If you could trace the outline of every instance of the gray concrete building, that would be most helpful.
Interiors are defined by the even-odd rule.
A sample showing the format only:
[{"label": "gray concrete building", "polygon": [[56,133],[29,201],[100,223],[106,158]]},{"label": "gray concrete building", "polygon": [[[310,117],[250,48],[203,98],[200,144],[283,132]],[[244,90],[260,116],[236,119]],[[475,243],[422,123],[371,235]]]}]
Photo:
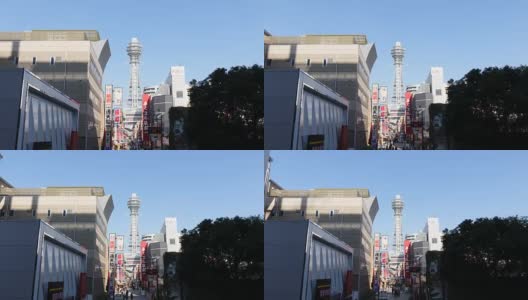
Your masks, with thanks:
[{"label": "gray concrete building", "polygon": [[87,250],[45,222],[38,220],[13,220],[0,222],[0,256],[2,260],[0,271],[0,287],[2,299],[23,299],[40,300],[51,299],[50,294],[58,297],[59,292],[64,297],[59,299],[76,299],[78,295],[80,286],[83,278],[81,274],[87,272]]},{"label": "gray concrete building", "polygon": [[93,283],[95,296],[102,295],[107,281],[108,268],[107,263],[108,249],[107,228],[108,222],[114,208],[112,196],[105,194],[103,187],[63,187],[29,188],[0,187],[0,222],[4,221],[34,219],[40,219],[54,227],[55,229],[78,243],[88,251],[87,264],[88,289],[90,294]]},{"label": "gray concrete building", "polygon": [[319,225],[326,230],[355,249],[354,256],[354,266],[353,270],[355,274],[360,274],[360,280],[361,284],[360,295],[367,291],[370,286],[373,264],[373,249],[372,228],[375,217],[379,209],[377,197],[371,195],[368,189],[324,189],[302,190],[286,190],[271,180],[269,193],[265,198],[265,221],[278,220],[282,221],[307,219]]},{"label": "gray concrete building", "polygon": [[75,149],[78,145],[78,137],[79,103],[55,88],[50,84],[43,81],[34,74],[24,69],[0,69],[0,88],[2,92],[0,96],[0,149],[27,150],[39,149],[58,150]]},{"label": "gray concrete building", "polygon": [[357,286],[357,282],[350,282],[352,277],[347,278],[348,271],[352,271],[354,249],[312,221],[304,220],[295,221],[269,221],[264,224],[264,300],[280,300],[299,299],[303,300],[320,299],[316,294],[321,292],[321,284],[325,285],[323,293],[328,294],[330,299],[351,299],[344,297],[352,295],[352,291],[346,292],[345,283],[348,279],[352,286]]},{"label": "gray concrete building", "polygon": [[82,149],[101,149],[104,131],[103,78],[104,70],[111,54],[108,40],[101,39],[98,32],[93,30],[35,30],[22,32],[0,32],[0,69],[25,68],[67,95],[80,103],[79,129],[80,145]]},{"label": "gray concrete building", "polygon": [[265,90],[264,95],[266,120],[265,125],[265,150],[299,150],[314,149],[337,150],[340,143],[342,127],[348,125],[348,100],[301,70],[264,70]]},{"label": "gray concrete building", "polygon": [[349,100],[348,126],[349,130],[349,147],[358,149],[367,145],[372,121],[370,89],[370,74],[377,57],[376,46],[368,43],[366,35],[314,35],[292,36],[275,36],[265,31],[264,40],[264,49],[265,69],[300,69]]},{"label": "gray concrete building", "polygon": [[[169,95],[160,95],[152,97],[149,107],[150,113],[149,121],[151,129],[155,129],[151,137],[153,145],[157,148],[162,148],[167,149],[169,145],[170,122],[169,115],[169,111],[172,106],[173,108],[173,96]],[[163,141],[163,145],[161,145],[162,139]]]}]

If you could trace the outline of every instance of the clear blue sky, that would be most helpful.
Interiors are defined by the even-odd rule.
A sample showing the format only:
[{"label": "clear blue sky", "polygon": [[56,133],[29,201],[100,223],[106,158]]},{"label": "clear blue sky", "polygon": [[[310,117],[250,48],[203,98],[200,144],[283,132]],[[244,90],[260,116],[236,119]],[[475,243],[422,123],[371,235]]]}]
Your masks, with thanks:
[{"label": "clear blue sky", "polygon": [[0,31],[19,31],[37,29],[97,29],[103,39],[109,39],[112,54],[104,75],[104,84],[112,84],[123,87],[125,95],[128,95],[129,77],[129,59],[126,53],[126,47],[132,37],[137,36],[143,45],[143,53],[140,77],[142,86],[158,84],[166,79],[171,65],[184,65],[186,69],[186,80],[202,80],[215,69],[219,67],[229,68],[236,65],[262,64],[262,36],[263,26],[254,15],[261,13],[263,3],[258,1],[235,0],[217,1],[212,0],[198,1],[153,0],[149,1],[131,0],[95,0],[87,1],[56,0],[50,1],[29,0],[25,1],[9,1],[3,7],[0,20]]},{"label": "clear blue sky", "polygon": [[366,34],[369,41],[376,44],[378,56],[371,75],[371,84],[376,82],[388,86],[392,96],[393,70],[393,63],[390,51],[396,41],[401,41],[407,51],[404,61],[403,79],[405,84],[413,84],[425,81],[431,66],[444,66],[445,81],[451,78],[459,79],[473,68],[482,68],[488,66],[516,65],[527,64],[528,42],[526,38],[528,2],[519,0],[498,1],[458,0],[430,1],[413,0],[397,1],[369,1],[347,0],[319,1],[312,0],[294,1],[268,0],[263,7],[267,11],[271,12],[264,27],[274,35],[328,34]]},{"label": "clear blue sky", "polygon": [[109,232],[123,233],[127,239],[129,232],[129,211],[126,204],[131,193],[137,193],[141,199],[139,230],[142,234],[159,232],[164,217],[169,216],[177,217],[179,231],[184,228],[191,229],[205,218],[263,215],[263,186],[262,151],[165,151],[161,152],[147,151],[116,152],[70,151],[33,152],[21,151],[0,151],[4,158],[0,160],[0,176],[16,187],[77,186],[102,186],[107,194],[112,194],[115,207],[108,226]]},{"label": "clear blue sky", "polygon": [[404,201],[403,220],[403,233],[414,233],[422,230],[428,216],[439,217],[441,229],[447,228],[452,229],[465,219],[473,219],[478,217],[509,216],[515,215],[528,216],[528,190],[526,186],[528,159],[528,152],[490,151],[468,152],[456,151],[396,151],[392,152],[384,151],[375,153],[364,151],[296,151],[272,151],[271,178],[286,189],[343,188],[369,188],[371,195],[377,196],[380,208],[374,223],[374,231],[388,234],[392,242],[393,228],[393,214],[391,202],[395,194],[401,194]]}]

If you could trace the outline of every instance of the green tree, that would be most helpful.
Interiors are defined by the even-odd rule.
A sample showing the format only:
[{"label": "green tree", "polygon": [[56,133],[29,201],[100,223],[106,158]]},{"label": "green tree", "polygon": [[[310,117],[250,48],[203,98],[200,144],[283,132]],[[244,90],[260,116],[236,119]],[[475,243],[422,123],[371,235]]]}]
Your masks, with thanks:
[{"label": "green tree", "polygon": [[528,219],[516,217],[502,218],[496,217],[492,219],[481,218],[474,221],[470,220],[465,220],[454,229],[450,231],[445,231],[443,239],[443,251],[440,262],[440,270],[442,278],[448,283],[449,299],[521,299],[514,296],[526,298],[528,294]]},{"label": "green tree", "polygon": [[181,277],[191,290],[192,299],[263,299],[263,264],[264,258],[263,243],[264,227],[263,220],[259,217],[252,217],[246,218],[236,217],[234,218],[219,218],[214,221],[206,219],[190,231],[184,230],[181,238],[182,256],[180,262]]},{"label": "green tree", "polygon": [[199,149],[263,149],[264,117],[263,89],[264,83],[263,68],[257,65],[250,67],[240,66],[232,67],[229,71],[223,68],[216,69],[205,80],[198,82],[194,79],[191,83],[190,96],[190,106],[186,126],[186,130],[193,146]]},{"label": "green tree", "polygon": [[503,68],[487,68],[482,71],[478,69],[473,69],[458,81],[451,80],[448,91],[447,124],[447,129],[455,148],[464,149],[528,149],[528,67],[524,66],[514,68],[507,66]]}]

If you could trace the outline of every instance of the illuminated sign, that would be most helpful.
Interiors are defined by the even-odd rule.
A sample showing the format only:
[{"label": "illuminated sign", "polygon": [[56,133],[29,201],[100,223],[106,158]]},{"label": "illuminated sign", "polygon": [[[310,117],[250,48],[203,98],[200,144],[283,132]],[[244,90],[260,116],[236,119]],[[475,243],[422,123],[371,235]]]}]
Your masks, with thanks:
[{"label": "illuminated sign", "polygon": [[110,233],[109,238],[109,252],[111,253],[115,253],[116,236],[116,234],[114,233]]}]

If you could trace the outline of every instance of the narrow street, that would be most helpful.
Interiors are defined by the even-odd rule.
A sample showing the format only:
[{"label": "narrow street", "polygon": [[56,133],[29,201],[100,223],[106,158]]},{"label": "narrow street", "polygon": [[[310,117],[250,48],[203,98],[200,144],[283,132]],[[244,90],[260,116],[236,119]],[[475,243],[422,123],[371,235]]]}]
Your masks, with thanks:
[{"label": "narrow street", "polygon": [[[136,290],[134,291],[133,292],[133,296],[132,298],[129,294],[128,300],[147,300],[147,297],[142,295],[141,295],[140,291]],[[117,300],[124,300],[125,298],[124,296],[120,295],[116,295],[114,299]]]}]

